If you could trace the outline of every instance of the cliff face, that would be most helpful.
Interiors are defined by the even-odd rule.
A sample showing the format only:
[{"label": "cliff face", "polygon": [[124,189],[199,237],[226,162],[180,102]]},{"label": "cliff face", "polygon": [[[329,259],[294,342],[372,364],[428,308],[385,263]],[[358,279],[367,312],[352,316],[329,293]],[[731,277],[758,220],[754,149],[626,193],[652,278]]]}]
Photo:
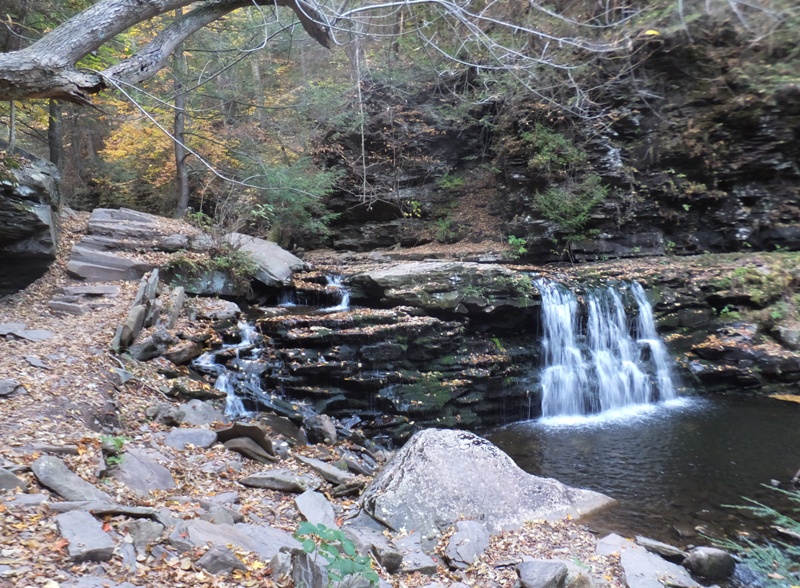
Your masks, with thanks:
[{"label": "cliff face", "polygon": [[18,291],[42,275],[55,258],[58,238],[58,223],[57,212],[62,204],[58,185],[59,177],[57,169],[50,163],[27,154],[10,158],[2,149],[4,145],[0,146],[0,217],[0,296]]},{"label": "cliff face", "polygon": [[[365,88],[366,123],[363,129],[331,129],[317,147],[321,161],[352,170],[343,190],[330,199],[331,208],[341,213],[330,242],[312,244],[354,250],[469,238],[482,231],[481,237],[505,241],[509,234],[526,240],[527,258],[536,261],[564,259],[589,260],[671,253],[686,254],[748,250],[797,250],[800,246],[800,84],[796,71],[800,61],[789,34],[777,34],[755,42],[743,38],[731,24],[699,20],[691,26],[691,42],[683,30],[640,39],[637,54],[640,63],[628,74],[599,71],[592,75],[606,79],[599,101],[604,113],[595,120],[576,119],[532,98],[479,98],[467,75],[456,82],[402,94],[377,85]],[[482,205],[491,222],[490,231],[476,230],[474,216],[458,214],[475,190],[482,189]]]}]

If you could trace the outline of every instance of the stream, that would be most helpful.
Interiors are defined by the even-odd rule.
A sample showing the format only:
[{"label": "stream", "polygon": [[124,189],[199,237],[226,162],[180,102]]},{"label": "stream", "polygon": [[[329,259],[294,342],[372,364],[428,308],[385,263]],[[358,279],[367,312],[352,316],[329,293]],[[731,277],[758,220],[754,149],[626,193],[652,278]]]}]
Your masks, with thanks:
[{"label": "stream", "polygon": [[762,486],[774,479],[785,489],[800,465],[800,405],[767,399],[716,396],[712,397],[687,397],[656,405],[645,405],[584,417],[558,417],[518,423],[486,432],[485,436],[510,455],[519,466],[533,474],[553,478],[570,485],[588,488],[608,494],[619,501],[619,505],[588,520],[590,528],[602,533],[614,531],[627,536],[640,534],[675,544],[708,543],[698,535],[698,529],[712,536],[734,536],[742,531],[757,534],[764,521],[721,507],[725,504],[740,505],[748,497],[773,506],[779,503],[779,494]]}]

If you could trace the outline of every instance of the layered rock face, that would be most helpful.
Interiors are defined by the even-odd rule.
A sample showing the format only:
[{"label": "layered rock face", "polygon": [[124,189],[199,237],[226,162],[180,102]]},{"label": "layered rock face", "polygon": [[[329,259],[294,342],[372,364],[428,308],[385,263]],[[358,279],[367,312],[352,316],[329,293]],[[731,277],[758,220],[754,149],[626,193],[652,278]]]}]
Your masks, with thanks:
[{"label": "layered rock face", "polygon": [[26,154],[18,160],[19,167],[13,166],[0,169],[0,260],[0,296],[15,292],[40,277],[55,258],[58,236],[58,212],[62,203],[58,185],[59,177],[57,168],[47,161]]}]

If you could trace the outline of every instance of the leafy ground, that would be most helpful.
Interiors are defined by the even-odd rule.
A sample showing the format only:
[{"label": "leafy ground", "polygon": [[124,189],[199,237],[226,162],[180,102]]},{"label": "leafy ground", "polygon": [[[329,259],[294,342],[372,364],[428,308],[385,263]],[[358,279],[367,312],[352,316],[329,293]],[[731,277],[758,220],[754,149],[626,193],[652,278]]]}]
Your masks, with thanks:
[{"label": "leafy ground", "polygon": [[[0,322],[22,322],[30,329],[47,329],[54,337],[36,342],[9,336],[0,340],[0,378],[16,378],[29,393],[0,401],[0,465],[27,466],[52,446],[67,452],[61,456],[71,469],[124,503],[169,508],[177,518],[193,518],[199,513],[198,499],[230,491],[241,492],[240,510],[248,517],[292,532],[298,523],[292,496],[266,490],[251,489],[246,492],[235,480],[264,468],[260,464],[246,461],[239,472],[203,473],[197,464],[222,460],[226,451],[220,446],[175,453],[170,468],[177,485],[174,491],[141,499],[111,478],[99,478],[102,434],[124,435],[128,447],[154,444],[154,435],[168,429],[145,418],[144,409],[165,399],[158,387],[162,378],[145,364],[125,366],[137,376],[122,386],[114,370],[121,363],[108,349],[117,325],[124,319],[138,284],[119,282],[121,292],[108,306],[80,316],[51,313],[49,302],[61,286],[74,282],[64,273],[71,246],[83,233],[89,216],[79,212],[63,218],[63,238],[57,259],[48,273],[25,290],[0,300]],[[0,496],[0,586],[55,588],[72,577],[94,574],[147,587],[180,586],[271,586],[269,562],[259,561],[253,553],[237,553],[249,569],[232,577],[213,577],[194,565],[200,553],[189,553],[173,561],[151,557],[141,558],[131,570],[118,554],[104,564],[70,562],[53,518],[55,514],[44,505],[33,510],[21,510],[3,503],[11,496]],[[622,586],[616,558],[594,556],[595,538],[584,526],[568,521],[533,524],[521,530],[497,536],[481,560],[463,574],[441,568],[438,576],[387,576],[394,587],[417,587],[434,581],[449,582],[459,580],[473,586],[510,586],[515,575],[512,563],[524,556],[572,559],[592,568],[597,577],[605,577],[611,587]],[[416,255],[462,257],[486,252],[487,245],[468,244],[459,252],[434,246]],[[124,518],[108,517],[103,521],[106,531],[124,537]],[[325,459],[332,450],[327,446],[300,448],[302,453]],[[349,499],[335,499],[343,517],[355,512],[356,504]],[[38,486],[30,472],[20,474],[34,493],[48,492]],[[198,330],[207,326],[183,322],[178,328]],[[164,263],[164,254],[152,253],[147,261]],[[299,467],[285,460],[282,467]]]}]

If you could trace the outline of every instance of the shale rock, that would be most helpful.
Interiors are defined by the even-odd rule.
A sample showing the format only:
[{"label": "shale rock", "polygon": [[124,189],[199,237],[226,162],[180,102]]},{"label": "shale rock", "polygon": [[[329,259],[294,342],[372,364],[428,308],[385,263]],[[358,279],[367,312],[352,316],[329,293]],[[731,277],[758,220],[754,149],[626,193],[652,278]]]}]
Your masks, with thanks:
[{"label": "shale rock", "polygon": [[75,501],[83,501],[90,500],[108,503],[114,502],[108,494],[99,490],[69,470],[61,459],[51,456],[43,456],[32,463],[31,468],[39,483],[53,491],[66,500]]},{"label": "shale rock", "polygon": [[112,557],[114,550],[114,542],[102,529],[102,525],[90,514],[84,511],[72,511],[55,516],[60,533],[68,542],[68,553],[71,559],[76,562],[91,561],[107,561]]}]

